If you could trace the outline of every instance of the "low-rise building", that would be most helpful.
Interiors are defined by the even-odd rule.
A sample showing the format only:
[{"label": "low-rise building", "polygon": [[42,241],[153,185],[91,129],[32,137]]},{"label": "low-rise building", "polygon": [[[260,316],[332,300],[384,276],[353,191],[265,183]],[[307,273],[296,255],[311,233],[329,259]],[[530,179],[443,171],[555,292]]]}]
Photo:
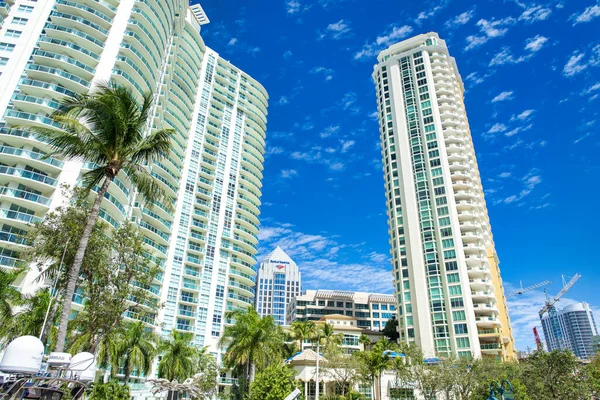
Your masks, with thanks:
[{"label": "low-rise building", "polygon": [[395,315],[396,309],[394,296],[386,294],[324,290],[307,290],[302,295],[298,296],[289,303],[287,320],[290,324],[296,320],[307,320],[318,321],[325,316],[337,314],[356,318],[358,328],[376,331],[383,330],[388,320]]}]

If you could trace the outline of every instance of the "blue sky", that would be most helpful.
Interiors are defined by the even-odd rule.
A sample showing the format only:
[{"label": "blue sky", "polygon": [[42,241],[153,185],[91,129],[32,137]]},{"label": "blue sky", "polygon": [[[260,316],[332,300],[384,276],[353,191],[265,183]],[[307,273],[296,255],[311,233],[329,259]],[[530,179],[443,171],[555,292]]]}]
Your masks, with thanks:
[{"label": "blue sky", "polygon": [[[594,0],[577,0],[520,2],[516,0],[471,2],[454,0],[407,2],[387,0],[253,0],[208,0],[202,4],[211,22],[201,30],[206,44],[263,83],[270,95],[262,215],[260,254],[265,256],[277,243],[297,261],[303,274],[304,287],[387,292],[392,291],[387,224],[374,91],[371,75],[378,51],[409,36],[434,30],[447,41],[466,86],[466,105],[504,281],[508,291],[522,281],[525,286],[547,279],[553,282],[548,291],[553,294],[561,289],[560,275],[584,275],[561,303],[583,300],[600,309],[598,259],[599,186],[600,66],[600,4]],[[509,302],[519,348],[534,345],[530,328],[538,322],[537,309],[542,303],[544,294],[540,290]]]}]

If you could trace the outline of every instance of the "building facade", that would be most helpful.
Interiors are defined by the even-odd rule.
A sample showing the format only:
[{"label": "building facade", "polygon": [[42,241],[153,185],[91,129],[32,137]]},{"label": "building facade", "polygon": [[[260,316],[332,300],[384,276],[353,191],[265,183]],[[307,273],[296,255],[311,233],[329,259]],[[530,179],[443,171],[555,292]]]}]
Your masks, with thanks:
[{"label": "building facade", "polygon": [[285,325],[289,323],[286,319],[287,313],[287,308],[292,299],[301,294],[301,275],[295,262],[278,246],[278,247],[263,259],[258,271],[256,281],[256,287],[255,306],[258,313],[261,317],[269,315],[273,316],[279,325]]},{"label": "building facade", "polygon": [[[11,127],[32,125],[57,127],[49,117],[64,97],[90,92],[98,82],[114,82],[130,89],[139,98],[151,90],[156,99],[148,129],[173,128],[176,132],[171,153],[148,169],[169,196],[174,213],[162,204],[146,207],[123,172],[111,184],[101,205],[100,218],[115,228],[123,221],[134,220],[144,235],[147,255],[163,269],[150,290],[165,307],[155,317],[145,321],[167,337],[174,330],[193,333],[197,346],[209,346],[211,353],[219,353],[218,340],[226,323],[224,315],[227,310],[244,309],[254,304],[254,269],[259,219],[268,94],[258,82],[205,46],[199,30],[208,20],[199,4],[189,8],[189,0],[49,0],[45,1],[13,0],[0,6],[4,13],[0,33],[0,151],[0,266],[11,269],[18,263],[24,249],[22,235],[48,212],[64,202],[60,184],[77,185],[83,172],[95,167],[91,164],[45,157],[51,148],[30,133]],[[33,276],[27,275],[18,284],[25,290],[31,287]],[[75,304],[84,300],[76,296]]]},{"label": "building facade", "polygon": [[597,337],[598,333],[592,311],[587,302],[582,302],[570,305],[561,310],[555,310],[544,315],[541,321],[548,351],[568,349],[581,359],[591,359],[597,352],[597,346],[594,345],[594,337]]},{"label": "building facade", "polygon": [[385,188],[395,289],[401,340],[418,344],[428,356],[480,356],[515,359],[514,341],[507,310],[500,272],[463,98],[464,90],[455,60],[450,56],[445,43],[435,32],[420,35],[391,46],[379,54],[373,77],[376,85]]},{"label": "building facade", "polygon": [[287,319],[290,324],[296,320],[304,320],[319,321],[325,316],[337,314],[356,318],[357,328],[378,331],[383,330],[388,320],[394,316],[396,311],[395,297],[391,295],[355,292],[320,290],[307,290],[301,295],[292,300],[288,306]]}]

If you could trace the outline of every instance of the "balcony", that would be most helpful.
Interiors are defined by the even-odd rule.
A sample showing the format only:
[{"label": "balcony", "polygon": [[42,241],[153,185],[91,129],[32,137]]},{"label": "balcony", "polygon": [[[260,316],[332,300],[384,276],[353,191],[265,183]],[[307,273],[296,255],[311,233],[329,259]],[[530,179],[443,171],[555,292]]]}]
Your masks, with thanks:
[{"label": "balcony", "polygon": [[48,169],[56,173],[60,172],[63,165],[63,161],[48,156],[48,155],[30,150],[8,146],[0,145],[0,157],[2,157],[4,161],[17,162],[21,161],[21,158],[27,158],[30,164],[36,168],[41,170]]},{"label": "balcony", "polygon": [[15,181],[40,191],[49,191],[55,188],[57,183],[57,180],[48,176],[34,172],[19,168],[4,166],[0,166],[0,185],[5,185],[11,181]]}]

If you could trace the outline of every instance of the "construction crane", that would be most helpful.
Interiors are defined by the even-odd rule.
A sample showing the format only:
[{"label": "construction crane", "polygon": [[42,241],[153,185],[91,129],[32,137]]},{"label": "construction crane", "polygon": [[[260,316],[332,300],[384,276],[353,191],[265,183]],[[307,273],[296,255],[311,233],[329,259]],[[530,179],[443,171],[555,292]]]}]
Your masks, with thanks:
[{"label": "construction crane", "polygon": [[567,284],[564,274],[562,277],[563,283],[563,287],[561,291],[557,295],[550,299],[546,291],[546,299],[544,307],[539,311],[540,318],[547,312],[554,310],[554,305],[576,282],[581,276],[580,274],[576,273],[570,280]]},{"label": "construction crane", "polygon": [[[549,322],[550,328],[556,341],[555,345],[562,349],[570,348],[569,338],[565,336],[564,331],[563,323],[559,320],[557,311],[555,305],[560,299],[577,281],[581,276],[580,274],[576,273],[567,283],[564,275],[562,276],[563,286],[562,290],[557,295],[552,298],[549,297],[546,290],[546,298],[544,307],[539,312],[540,319],[543,323],[543,316],[547,311],[550,317]],[[552,349],[548,337],[546,337],[548,350]]]},{"label": "construction crane", "polygon": [[551,282],[547,280],[530,286],[525,288],[523,288],[522,281],[520,281],[520,289],[517,290],[506,295],[506,299],[517,295],[521,295],[525,293],[551,284]]},{"label": "construction crane", "polygon": [[537,350],[543,350],[543,345],[537,330],[537,327],[533,327],[533,331],[537,348]]}]

